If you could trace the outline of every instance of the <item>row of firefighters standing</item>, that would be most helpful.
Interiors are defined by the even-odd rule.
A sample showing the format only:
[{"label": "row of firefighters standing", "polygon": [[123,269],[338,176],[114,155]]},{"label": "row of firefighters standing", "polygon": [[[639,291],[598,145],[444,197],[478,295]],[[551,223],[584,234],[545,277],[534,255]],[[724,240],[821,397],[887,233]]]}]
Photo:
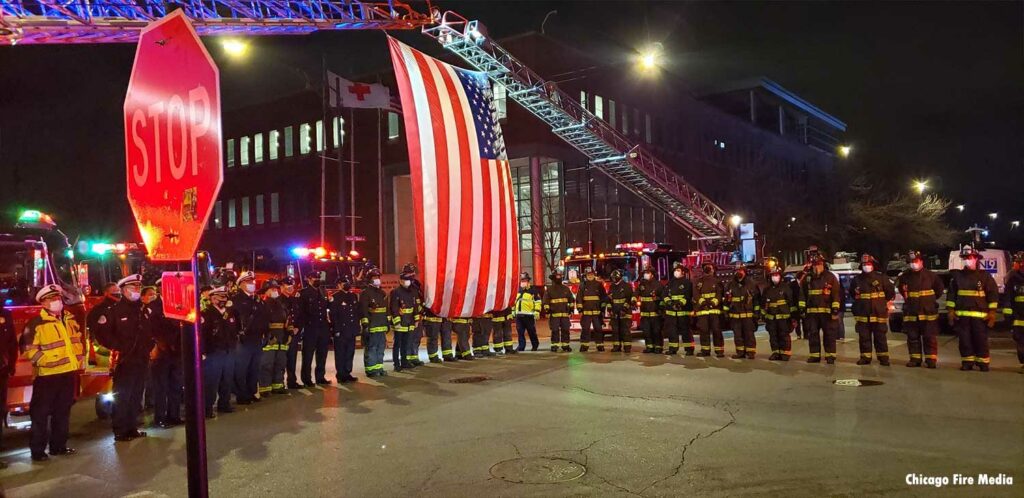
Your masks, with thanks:
[{"label": "row of firefighters standing", "polygon": [[[631,352],[629,332],[634,304],[640,309],[639,325],[645,342],[644,353],[676,355],[681,348],[686,356],[725,356],[722,328],[733,329],[736,359],[756,357],[756,340],[754,334],[759,320],[764,320],[772,353],[769,360],[788,361],[792,354],[791,334],[800,319],[809,345],[808,363],[835,363],[842,302],[840,283],[820,256],[811,256],[809,272],[794,283],[784,281],[779,265],[772,266],[766,287],[760,287],[740,265],[731,279],[717,278],[713,264],[702,265],[702,275],[691,280],[687,266],[677,263],[667,285],[655,279],[653,268],[645,268],[635,288],[623,281],[621,271],[613,271],[608,291],[597,279],[592,268],[586,268],[576,297],[562,282],[563,274],[555,271],[544,299],[544,308],[551,318],[552,350],[569,351],[569,317],[573,303],[581,313],[580,351],[595,347],[604,352],[603,311],[607,309],[613,338],[613,351]],[[859,341],[859,365],[871,364],[875,355],[882,366],[891,364],[887,341],[889,305],[898,291],[904,298],[904,328],[908,338],[909,359],[907,367],[937,367],[938,299],[945,289],[938,276],[924,267],[920,252],[912,251],[907,256],[909,267],[893,284],[885,274],[876,270],[877,261],[870,255],[862,256],[861,273],[852,278],[847,291],[853,298],[852,312]],[[992,276],[979,267],[980,255],[972,249],[963,253],[964,269],[953,274],[947,300],[948,320],[959,336],[962,370],[989,370],[988,332],[993,326],[1000,294]],[[1008,278],[1003,313],[1011,319],[1020,362],[1024,365],[1024,253],[1016,253],[1014,270]],[[694,338],[693,329],[698,332],[700,351]]]}]

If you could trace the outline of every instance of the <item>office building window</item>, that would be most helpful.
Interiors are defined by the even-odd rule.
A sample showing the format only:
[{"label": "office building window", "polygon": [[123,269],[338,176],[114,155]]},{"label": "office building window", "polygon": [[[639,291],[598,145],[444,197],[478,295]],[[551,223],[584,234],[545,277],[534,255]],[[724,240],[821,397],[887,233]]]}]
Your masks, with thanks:
[{"label": "office building window", "polygon": [[497,116],[498,120],[503,120],[507,118],[507,90],[503,85],[495,83],[493,86],[493,100],[496,106]]},{"label": "office building window", "polygon": [[254,138],[254,162],[259,163],[264,160],[263,133],[257,133]]},{"label": "office building window", "polygon": [[294,145],[294,138],[293,136],[294,132],[292,126],[289,126],[284,129],[284,139],[285,157],[292,157],[294,153],[293,149]]},{"label": "office building window", "polygon": [[598,117],[603,119],[604,117],[603,113],[604,103],[603,98],[598,95],[594,95],[594,108],[593,113]]},{"label": "office building window", "polygon": [[250,226],[250,198],[246,196],[242,198],[241,207],[241,212],[242,226]]},{"label": "office building window", "polygon": [[278,130],[273,130],[268,133],[268,140],[269,160],[273,161],[278,159],[279,142],[280,138],[280,134]]},{"label": "office building window", "polygon": [[222,214],[223,216],[222,207],[222,201],[219,200],[215,202],[214,217],[214,227],[217,229],[221,229],[223,226],[223,221]]},{"label": "office building window", "polygon": [[344,118],[339,116],[333,118],[333,147],[340,148],[344,143],[344,137],[345,133],[344,128]]},{"label": "office building window", "polygon": [[260,194],[255,197],[255,216],[257,225],[263,225],[265,221],[264,210],[264,194]]},{"label": "office building window", "polygon": [[235,203],[235,199],[229,199],[228,204],[228,228],[232,228],[236,227],[236,218]]},{"label": "office building window", "polygon": [[226,142],[226,155],[227,167],[231,168],[235,166],[235,151],[234,147],[235,141],[234,139],[228,139]]},{"label": "office building window", "polygon": [[613,129],[616,127],[616,102],[610,99],[608,101],[609,112],[608,115],[608,122]]},{"label": "office building window", "polygon": [[316,150],[320,152],[324,151],[325,143],[325,139],[324,126],[323,120],[318,120],[315,125],[316,139]]},{"label": "office building window", "polygon": [[250,155],[249,153],[251,138],[246,136],[240,138],[240,149],[239,153],[240,157],[240,162],[241,166],[248,166],[250,162]]},{"label": "office building window", "polygon": [[304,123],[299,126],[299,148],[300,154],[308,154],[311,150],[311,125],[307,123]]},{"label": "office building window", "polygon": [[270,223],[277,223],[280,221],[279,212],[279,193],[270,193]]},{"label": "office building window", "polygon": [[646,143],[652,143],[651,116],[645,113],[645,124],[644,122],[645,130],[645,139]]},{"label": "office building window", "polygon": [[582,90],[580,92],[580,105],[585,109],[589,109],[588,104],[588,97],[586,92]]},{"label": "office building window", "polygon": [[392,112],[388,112],[388,140],[394,140],[400,137],[400,129],[399,114]]}]

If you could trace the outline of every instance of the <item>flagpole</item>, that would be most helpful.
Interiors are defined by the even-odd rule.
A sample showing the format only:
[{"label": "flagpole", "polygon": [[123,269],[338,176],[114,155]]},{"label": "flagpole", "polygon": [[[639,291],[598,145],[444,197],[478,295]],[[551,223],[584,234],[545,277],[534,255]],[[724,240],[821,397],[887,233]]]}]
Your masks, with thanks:
[{"label": "flagpole", "polygon": [[320,247],[324,247],[325,243],[326,201],[326,152],[327,104],[328,94],[325,55],[322,51],[321,56],[322,69],[321,73],[322,93],[321,105],[322,109],[321,124],[318,136],[319,144],[323,146],[323,150],[318,151],[320,158],[320,181],[321,185],[320,216]]},{"label": "flagpole", "polygon": [[351,220],[350,227],[351,243],[350,250],[355,252],[355,237],[356,235],[355,226],[355,140],[354,108],[350,108],[350,128],[351,132],[350,143],[350,212]]}]

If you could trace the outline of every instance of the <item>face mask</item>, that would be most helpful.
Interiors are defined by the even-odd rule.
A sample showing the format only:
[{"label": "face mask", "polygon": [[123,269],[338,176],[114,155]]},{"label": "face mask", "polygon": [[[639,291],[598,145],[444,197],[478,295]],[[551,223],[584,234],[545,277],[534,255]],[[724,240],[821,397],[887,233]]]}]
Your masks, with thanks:
[{"label": "face mask", "polygon": [[776,284],[779,284],[781,281],[781,276],[775,275],[771,277],[772,282]]},{"label": "face mask", "polygon": [[813,267],[813,270],[815,274],[820,274],[824,272],[824,266],[819,266],[817,265]]},{"label": "face mask", "polygon": [[673,272],[674,277],[678,279],[683,277],[683,272],[678,270]]},{"label": "face mask", "polygon": [[977,265],[977,261],[974,259],[968,259],[964,261],[964,267],[971,270],[975,269]]},{"label": "face mask", "polygon": [[591,275],[587,275],[586,278],[589,281],[593,281],[597,278],[594,275],[590,274]]},{"label": "face mask", "polygon": [[409,288],[407,287],[411,286],[411,281],[409,280],[402,280],[401,283],[402,287]]},{"label": "face mask", "polygon": [[247,293],[251,294],[255,292],[256,288],[256,287],[254,283],[248,283],[243,285],[243,288]]},{"label": "face mask", "polygon": [[706,267],[702,269],[702,270],[705,275],[710,275],[714,273],[714,271],[713,269],[709,267]]},{"label": "face mask", "polygon": [[60,299],[49,302],[47,306],[47,310],[54,314],[58,314],[62,311],[63,307],[63,303]]},{"label": "face mask", "polygon": [[530,286],[531,285],[527,282],[523,282],[522,284],[521,282],[521,288],[524,289],[528,289]]},{"label": "face mask", "polygon": [[272,299],[275,299],[279,297],[279,292],[276,290],[269,290],[268,293],[268,297]]},{"label": "face mask", "polygon": [[134,302],[138,301],[141,297],[141,293],[129,290],[125,292],[125,295],[129,301]]},{"label": "face mask", "polygon": [[649,281],[653,279],[653,274],[648,273],[644,273],[643,277],[645,281],[646,280]]},{"label": "face mask", "polygon": [[378,287],[381,285],[381,279],[377,278],[373,278],[371,282],[373,286]]},{"label": "face mask", "polygon": [[910,266],[913,271],[919,271],[923,269],[923,263],[922,263],[918,261],[913,261],[915,262],[911,262]]},{"label": "face mask", "polygon": [[862,267],[865,273],[870,273],[874,271],[874,269],[873,265],[869,264],[866,264]]},{"label": "face mask", "polygon": [[294,292],[294,287],[289,285],[284,287],[284,291],[286,294],[290,294]]}]

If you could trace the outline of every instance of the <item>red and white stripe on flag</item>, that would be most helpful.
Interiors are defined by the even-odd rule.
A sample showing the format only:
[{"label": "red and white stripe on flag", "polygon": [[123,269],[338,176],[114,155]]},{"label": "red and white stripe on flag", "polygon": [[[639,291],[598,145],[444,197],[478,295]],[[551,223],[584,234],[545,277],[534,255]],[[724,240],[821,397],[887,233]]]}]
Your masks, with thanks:
[{"label": "red and white stripe on flag", "polygon": [[411,174],[417,248],[426,306],[441,317],[468,317],[506,308],[514,304],[519,272],[519,231],[508,160],[488,80],[485,73],[465,70],[443,63],[389,37],[389,43],[405,121]]}]

